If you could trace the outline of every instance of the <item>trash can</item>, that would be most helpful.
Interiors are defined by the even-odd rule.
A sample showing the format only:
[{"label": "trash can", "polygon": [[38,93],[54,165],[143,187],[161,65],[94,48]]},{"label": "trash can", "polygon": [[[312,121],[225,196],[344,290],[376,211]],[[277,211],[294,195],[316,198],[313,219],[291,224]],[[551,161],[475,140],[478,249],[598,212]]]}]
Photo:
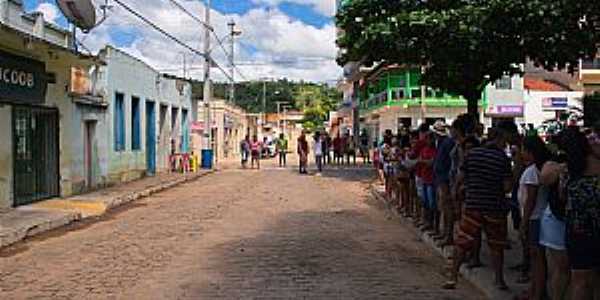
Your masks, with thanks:
[{"label": "trash can", "polygon": [[204,169],[212,169],[213,165],[213,150],[211,149],[204,149],[206,150],[202,150],[202,155],[201,159],[202,159],[201,167]]}]

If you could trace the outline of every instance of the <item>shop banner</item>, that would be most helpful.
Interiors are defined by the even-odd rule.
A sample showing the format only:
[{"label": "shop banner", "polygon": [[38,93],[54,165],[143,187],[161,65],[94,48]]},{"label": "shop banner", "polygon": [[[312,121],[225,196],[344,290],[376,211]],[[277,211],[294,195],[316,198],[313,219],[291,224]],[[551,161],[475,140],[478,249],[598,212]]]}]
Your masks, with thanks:
[{"label": "shop banner", "polygon": [[549,98],[543,98],[542,101],[542,108],[545,110],[564,110],[568,109],[568,98],[564,97],[551,97]]},{"label": "shop banner", "polygon": [[0,51],[0,102],[5,102],[29,104],[34,104],[43,103],[45,99],[47,84],[47,78],[45,68],[45,64],[42,62]]}]

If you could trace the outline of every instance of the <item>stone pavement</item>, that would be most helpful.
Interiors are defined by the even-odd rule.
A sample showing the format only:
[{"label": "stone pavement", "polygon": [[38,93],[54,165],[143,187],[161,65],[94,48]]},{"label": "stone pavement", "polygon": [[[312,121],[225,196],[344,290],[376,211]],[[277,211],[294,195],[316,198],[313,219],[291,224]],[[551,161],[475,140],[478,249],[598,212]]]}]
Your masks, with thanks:
[{"label": "stone pavement", "polygon": [[197,173],[181,174],[177,173],[167,173],[130,182],[86,194],[65,198],[56,198],[0,212],[0,248],[8,246],[29,237],[64,226],[73,222],[88,218],[101,216],[109,210],[121,205],[150,195],[163,190],[197,178],[209,173],[203,170]]},{"label": "stone pavement", "polygon": [[[521,294],[521,292],[527,289],[528,284],[518,284],[517,282],[520,272],[509,270],[509,266],[514,266],[520,263],[521,255],[521,246],[519,239],[518,232],[511,227],[509,227],[509,239],[511,242],[511,247],[505,251],[505,275],[506,281],[510,289],[507,291],[499,291],[494,285],[494,275],[491,266],[491,262],[489,250],[486,243],[485,236],[482,244],[481,257],[484,266],[480,268],[468,269],[463,265],[461,269],[463,280],[459,281],[459,285],[464,284],[466,280],[472,283],[480,289],[491,299],[499,299],[497,300],[511,299]],[[390,209],[388,215],[396,220],[403,225],[403,227],[408,228],[415,234],[419,236],[420,240],[446,259],[450,257],[452,253],[451,247],[442,248],[437,246],[435,241],[429,235],[422,232],[413,226],[412,220],[398,215],[395,210]],[[370,189],[373,196],[386,205],[383,186],[375,185],[371,185]]]},{"label": "stone pavement", "polygon": [[62,233],[32,239],[8,251],[0,252],[0,295],[5,299],[421,299],[485,299],[484,295],[466,282],[454,291],[442,290],[438,285],[443,279],[443,260],[428,247],[420,242],[411,231],[386,218],[384,207],[370,197],[368,189],[372,172],[366,169],[334,169],[326,171],[320,176],[299,176],[292,165],[289,169],[278,169],[266,162],[264,171],[230,169],[150,196],[106,214],[96,222],[76,227],[70,226]]}]

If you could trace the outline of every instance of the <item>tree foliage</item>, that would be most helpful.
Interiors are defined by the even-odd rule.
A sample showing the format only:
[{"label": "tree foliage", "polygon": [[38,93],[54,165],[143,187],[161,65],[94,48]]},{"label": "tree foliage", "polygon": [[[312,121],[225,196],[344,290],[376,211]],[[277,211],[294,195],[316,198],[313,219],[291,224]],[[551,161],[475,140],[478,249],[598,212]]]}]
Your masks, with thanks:
[{"label": "tree foliage", "polygon": [[[304,112],[307,120],[313,121],[314,126],[322,126],[323,122],[327,119],[329,111],[337,109],[342,97],[336,89],[322,84],[302,82],[295,82],[284,79],[276,81],[268,81],[264,83],[260,81],[242,82],[236,83],[236,104],[251,113],[258,113],[263,112],[263,96],[266,95],[266,113],[277,113],[277,102],[286,102],[290,109],[296,109]],[[228,99],[229,85],[225,83],[215,83],[213,86],[214,97],[222,99]],[[193,95],[201,97],[203,93],[203,82],[192,82]]]},{"label": "tree foliage", "polygon": [[425,67],[424,84],[466,97],[469,101],[469,108],[473,113],[484,86],[506,75],[520,73],[518,65],[529,60],[548,70],[565,69],[575,72],[580,58],[593,58],[596,54],[600,36],[600,0],[434,0],[424,1],[402,0],[353,0],[343,6],[335,17],[342,33],[337,42],[342,51],[337,61],[341,65],[356,60],[368,66],[376,62],[420,65]]}]

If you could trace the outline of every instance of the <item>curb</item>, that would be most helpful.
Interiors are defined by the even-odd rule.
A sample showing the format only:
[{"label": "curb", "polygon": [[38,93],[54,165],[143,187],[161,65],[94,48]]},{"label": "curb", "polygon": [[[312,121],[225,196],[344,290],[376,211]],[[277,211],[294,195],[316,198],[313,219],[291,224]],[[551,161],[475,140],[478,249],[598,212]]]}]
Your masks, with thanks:
[{"label": "curb", "polygon": [[[493,283],[493,275],[491,270],[485,268],[469,269],[463,265],[460,270],[460,273],[463,279],[468,281],[480,290],[490,299],[499,300],[512,299],[518,294],[513,287],[511,290],[503,292],[496,289]],[[383,195],[378,192],[374,185],[370,185],[369,190],[374,198],[384,203],[387,210],[404,226],[408,228],[424,243],[445,259],[448,260],[452,253],[452,249],[449,247],[444,248],[438,247],[433,239],[427,234],[420,231],[405,217],[400,215],[394,210],[390,209]]]},{"label": "curb", "polygon": [[44,201],[25,207],[18,208],[19,212],[25,214],[25,218],[32,214],[31,220],[25,221],[23,225],[16,229],[12,229],[0,227],[0,250],[4,248],[34,236],[56,229],[66,226],[77,221],[99,217],[120,206],[141,199],[177,186],[216,173],[216,170],[209,170],[205,172],[186,176],[173,181],[163,182],[157,185],[149,187],[141,191],[126,192],[125,194],[111,198],[106,201],[91,201],[60,199]]}]

